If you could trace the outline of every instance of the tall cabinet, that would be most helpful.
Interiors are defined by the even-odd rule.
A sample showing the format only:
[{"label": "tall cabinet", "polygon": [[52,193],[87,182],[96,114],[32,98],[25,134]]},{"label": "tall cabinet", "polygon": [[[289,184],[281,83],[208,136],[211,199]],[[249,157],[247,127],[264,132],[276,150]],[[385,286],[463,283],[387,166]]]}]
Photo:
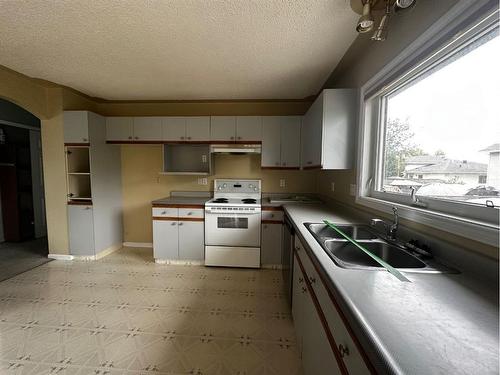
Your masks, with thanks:
[{"label": "tall cabinet", "polygon": [[71,255],[90,257],[98,256],[102,252],[115,250],[121,246],[123,241],[122,226],[121,167],[120,149],[106,144],[106,122],[104,117],[88,111],[64,111],[64,134],[66,157],[67,195],[69,248]]}]

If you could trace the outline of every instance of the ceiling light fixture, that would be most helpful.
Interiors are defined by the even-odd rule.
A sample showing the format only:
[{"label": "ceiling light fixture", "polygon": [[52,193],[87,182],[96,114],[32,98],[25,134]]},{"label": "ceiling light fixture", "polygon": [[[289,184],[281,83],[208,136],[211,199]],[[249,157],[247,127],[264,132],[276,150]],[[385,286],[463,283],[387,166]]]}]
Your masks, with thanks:
[{"label": "ceiling light fixture", "polygon": [[407,10],[414,7],[416,3],[416,0],[396,0],[394,4],[395,12],[398,13],[398,12]]},{"label": "ceiling light fixture", "polygon": [[382,1],[376,0],[350,0],[350,4],[353,11],[361,15],[356,26],[356,31],[359,33],[367,33],[374,29],[375,23],[374,18],[372,13],[379,14],[384,10],[378,26],[371,38],[371,40],[378,41],[383,41],[387,40],[389,19],[394,14],[399,15],[416,6],[417,0],[386,0]]},{"label": "ceiling light fixture", "polygon": [[374,25],[374,21],[373,17],[371,13],[371,0],[366,0],[366,1],[363,5],[362,15],[359,19],[357,23],[356,30],[359,33],[364,33],[368,32],[372,30]]},{"label": "ceiling light fixture", "polygon": [[391,9],[390,0],[386,0],[386,8],[385,13],[382,18],[378,27],[375,32],[371,38],[371,40],[378,41],[385,41],[387,37],[388,31],[388,26],[389,18],[391,13]]}]

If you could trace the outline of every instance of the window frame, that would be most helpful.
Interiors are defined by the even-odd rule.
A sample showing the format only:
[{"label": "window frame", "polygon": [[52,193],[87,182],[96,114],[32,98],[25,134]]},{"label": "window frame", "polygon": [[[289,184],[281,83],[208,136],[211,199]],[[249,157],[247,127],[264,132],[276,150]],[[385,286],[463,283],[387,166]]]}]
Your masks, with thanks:
[{"label": "window frame", "polygon": [[398,207],[401,216],[410,220],[491,245],[499,246],[499,209],[486,207],[475,204],[428,197],[420,198],[418,203],[411,196],[377,190],[377,184],[383,181],[383,168],[385,137],[385,118],[387,97],[396,91],[403,89],[407,85],[489,32],[498,24],[498,3],[494,1],[481,1],[461,0],[447,13],[381,71],[365,84],[360,91],[360,115],[356,203],[384,212],[390,212],[392,206]]}]

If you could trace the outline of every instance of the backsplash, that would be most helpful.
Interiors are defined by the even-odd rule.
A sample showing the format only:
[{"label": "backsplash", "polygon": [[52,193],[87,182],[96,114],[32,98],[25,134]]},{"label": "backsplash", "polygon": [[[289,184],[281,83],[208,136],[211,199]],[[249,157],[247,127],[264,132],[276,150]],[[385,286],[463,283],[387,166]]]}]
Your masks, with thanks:
[{"label": "backsplash", "polygon": [[[213,167],[213,175],[207,177],[207,185],[199,185],[198,180],[201,176],[163,175],[158,174],[162,168],[162,147],[158,145],[124,145],[115,147],[121,147],[123,208],[124,212],[124,242],[152,242],[151,201],[157,199],[169,196],[171,191],[209,191],[213,189],[213,179],[218,178],[246,178],[261,179],[263,192],[286,193],[290,192],[299,193],[316,192],[318,171],[280,170],[261,170],[260,165],[260,155],[249,154],[245,155],[215,155]],[[280,187],[280,179],[285,179],[285,187]]]}]

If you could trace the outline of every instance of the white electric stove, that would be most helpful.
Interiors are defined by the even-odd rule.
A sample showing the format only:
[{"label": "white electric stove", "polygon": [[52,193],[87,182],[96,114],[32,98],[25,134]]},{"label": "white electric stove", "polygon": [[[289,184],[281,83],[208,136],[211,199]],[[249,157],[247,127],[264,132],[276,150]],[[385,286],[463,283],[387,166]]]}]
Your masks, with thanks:
[{"label": "white electric stove", "polygon": [[210,266],[243,267],[260,268],[261,214],[261,180],[216,179],[214,183],[214,198],[205,203],[205,265]]}]

